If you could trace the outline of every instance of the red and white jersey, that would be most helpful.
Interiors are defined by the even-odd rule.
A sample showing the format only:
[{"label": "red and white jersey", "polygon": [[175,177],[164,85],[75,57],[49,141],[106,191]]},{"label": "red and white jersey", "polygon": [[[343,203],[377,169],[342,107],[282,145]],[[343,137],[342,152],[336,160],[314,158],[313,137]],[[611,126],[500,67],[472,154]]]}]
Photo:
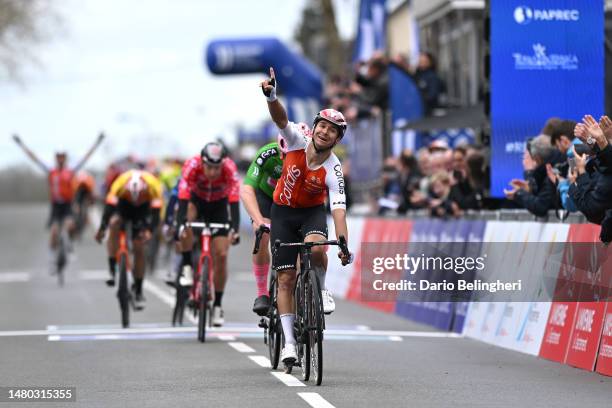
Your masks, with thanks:
[{"label": "red and white jersey", "polygon": [[184,163],[182,170],[182,176],[179,185],[179,189],[178,198],[182,200],[189,200],[192,194],[204,201],[209,202],[227,198],[230,203],[239,202],[239,188],[240,184],[236,164],[229,158],[225,158],[222,163],[221,175],[216,180],[210,180],[205,176],[202,161],[200,155],[196,155]]},{"label": "red and white jersey", "polygon": [[312,143],[312,139],[303,135],[295,123],[289,122],[286,128],[280,131],[287,142],[288,152],[283,162],[282,174],[277,183],[273,198],[275,204],[297,208],[306,208],[324,204],[327,193],[329,193],[330,209],[346,209],[345,187],[342,167],[336,155],[332,153],[322,165],[312,168],[307,165],[306,152],[308,144]]},{"label": "red and white jersey", "polygon": [[51,203],[69,203],[72,201],[74,194],[73,185],[74,171],[64,166],[64,169],[54,168],[48,171],[48,176],[49,190]]}]

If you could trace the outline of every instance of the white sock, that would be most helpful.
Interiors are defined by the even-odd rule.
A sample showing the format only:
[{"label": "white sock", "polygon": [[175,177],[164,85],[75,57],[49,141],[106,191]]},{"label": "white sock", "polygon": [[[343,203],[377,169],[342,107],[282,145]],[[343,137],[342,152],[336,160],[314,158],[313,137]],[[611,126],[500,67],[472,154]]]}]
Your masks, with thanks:
[{"label": "white sock", "polygon": [[295,345],[296,343],[293,330],[294,328],[295,314],[283,314],[280,316],[282,325],[285,338],[285,344],[291,344]]},{"label": "white sock", "polygon": [[325,281],[326,279],[326,269],[322,267],[316,267],[315,270],[317,276],[319,280],[320,288],[322,290],[326,289]]}]

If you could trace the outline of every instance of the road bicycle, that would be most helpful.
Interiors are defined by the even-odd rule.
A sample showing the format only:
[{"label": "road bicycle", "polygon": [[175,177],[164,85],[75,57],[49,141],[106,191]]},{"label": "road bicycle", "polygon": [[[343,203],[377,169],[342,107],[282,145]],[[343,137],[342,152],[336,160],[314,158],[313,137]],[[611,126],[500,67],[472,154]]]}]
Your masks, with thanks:
[{"label": "road bicycle", "polygon": [[[188,227],[201,230],[200,237],[201,248],[196,271],[194,278],[195,285],[191,286],[191,295],[195,302],[194,315],[198,316],[198,324],[197,337],[200,342],[205,342],[206,338],[206,326],[212,327],[212,322],[210,316],[212,313],[212,307],[213,265],[210,245],[212,238],[212,229],[229,229],[231,225],[220,223],[198,222],[187,222],[181,229]],[[181,285],[177,276],[176,287],[176,301],[173,313],[173,326],[177,323],[182,324],[185,305],[189,296],[188,288]]]},{"label": "road bicycle", "polygon": [[274,245],[274,256],[280,247],[298,247],[300,251],[300,269],[298,273],[294,290],[294,304],[296,315],[294,327],[298,360],[291,365],[286,365],[285,372],[290,374],[294,365],[301,367],[303,380],[308,381],[312,372],[314,380],[317,386],[321,384],[323,376],[323,332],[325,328],[325,322],[320,285],[318,277],[311,263],[312,248],[316,246],[334,245],[339,247],[343,254],[349,259],[350,255],[344,236],[339,236],[338,240],[329,240],[314,242],[303,242],[283,243],[276,239]]},{"label": "road bicycle", "polygon": [[54,251],[54,258],[52,268],[52,274],[57,276],[59,286],[63,288],[65,281],[65,270],[68,264],[69,259],[68,255],[71,243],[68,234],[68,232],[61,221],[58,227],[59,228],[57,246]]},{"label": "road bicycle", "polygon": [[115,256],[119,271],[118,287],[117,296],[121,312],[121,320],[123,328],[129,328],[130,310],[130,305],[135,311],[139,311],[143,309],[141,305],[136,305],[132,293],[131,293],[129,284],[131,269],[131,265],[129,255],[129,248],[126,230],[124,225],[119,232],[119,246]]},{"label": "road bicycle", "polygon": [[[277,306],[277,276],[275,270],[271,268],[269,287],[270,306],[267,314],[260,319],[259,326],[264,329],[264,343],[267,345],[272,369],[277,369],[279,362],[280,350],[284,344],[283,337],[282,326]],[[270,229],[262,224],[256,232],[256,237],[253,251],[253,255],[259,252],[260,244],[261,239],[264,233],[269,233]]]}]

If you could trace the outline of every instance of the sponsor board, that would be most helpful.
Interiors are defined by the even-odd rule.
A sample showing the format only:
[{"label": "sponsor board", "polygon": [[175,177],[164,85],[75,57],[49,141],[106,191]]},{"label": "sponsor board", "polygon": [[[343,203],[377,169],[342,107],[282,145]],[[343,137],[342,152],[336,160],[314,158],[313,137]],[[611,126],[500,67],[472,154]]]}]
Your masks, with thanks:
[{"label": "sponsor board", "polygon": [[[469,226],[468,233],[466,241],[472,245],[465,245],[465,250],[463,255],[469,257],[476,257],[480,255],[481,245],[475,245],[482,242],[486,225],[486,221],[469,221]],[[459,333],[463,332],[464,325],[469,306],[469,301],[463,301],[454,303],[454,316],[453,320],[452,331]],[[469,272],[470,276],[466,276],[466,279],[471,280],[473,272]]]},{"label": "sponsor board", "polygon": [[606,312],[604,316],[603,328],[600,343],[599,352],[596,364],[596,372],[609,376],[612,376],[612,302],[606,302]]},{"label": "sponsor board", "polygon": [[[534,251],[537,251],[537,245],[530,245],[530,243],[538,242],[543,224],[534,222],[521,222],[517,227],[516,233],[512,238],[513,242],[519,243],[512,246],[512,251],[509,251],[503,276],[510,279],[520,279],[524,282],[528,282],[533,272],[532,265],[537,255]],[[520,328],[521,317],[524,313],[529,304],[517,301],[510,301],[505,303],[499,322],[497,326],[493,343],[499,346],[516,350],[521,346],[515,342]],[[515,299],[523,296],[515,295]]]},{"label": "sponsor board", "polygon": [[[340,260],[336,255],[337,249],[332,247],[328,253],[328,266],[326,278],[326,286],[334,295],[343,298],[347,298],[350,283],[354,274],[356,262],[346,266],[342,266]],[[361,217],[357,217],[347,216],[347,224],[349,227],[349,237],[348,242],[349,250],[354,254],[356,259],[358,257],[363,228],[366,220]],[[335,240],[335,228],[332,217],[328,217],[328,229],[330,238]]]},{"label": "sponsor board", "polygon": [[572,366],[592,371],[595,365],[602,330],[605,308],[606,304],[602,302],[579,302],[577,308],[573,328],[568,347],[565,363]]}]

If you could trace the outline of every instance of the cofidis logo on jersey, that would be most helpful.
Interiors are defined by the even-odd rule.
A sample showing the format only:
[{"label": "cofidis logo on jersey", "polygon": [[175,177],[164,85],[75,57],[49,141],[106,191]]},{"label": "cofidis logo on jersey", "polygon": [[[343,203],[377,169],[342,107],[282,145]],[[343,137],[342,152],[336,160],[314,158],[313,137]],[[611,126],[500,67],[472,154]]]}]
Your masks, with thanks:
[{"label": "cofidis logo on jersey", "polygon": [[537,9],[526,6],[517,6],[513,13],[514,20],[519,24],[524,25],[534,22],[566,21],[578,21],[580,17],[579,9]]}]

